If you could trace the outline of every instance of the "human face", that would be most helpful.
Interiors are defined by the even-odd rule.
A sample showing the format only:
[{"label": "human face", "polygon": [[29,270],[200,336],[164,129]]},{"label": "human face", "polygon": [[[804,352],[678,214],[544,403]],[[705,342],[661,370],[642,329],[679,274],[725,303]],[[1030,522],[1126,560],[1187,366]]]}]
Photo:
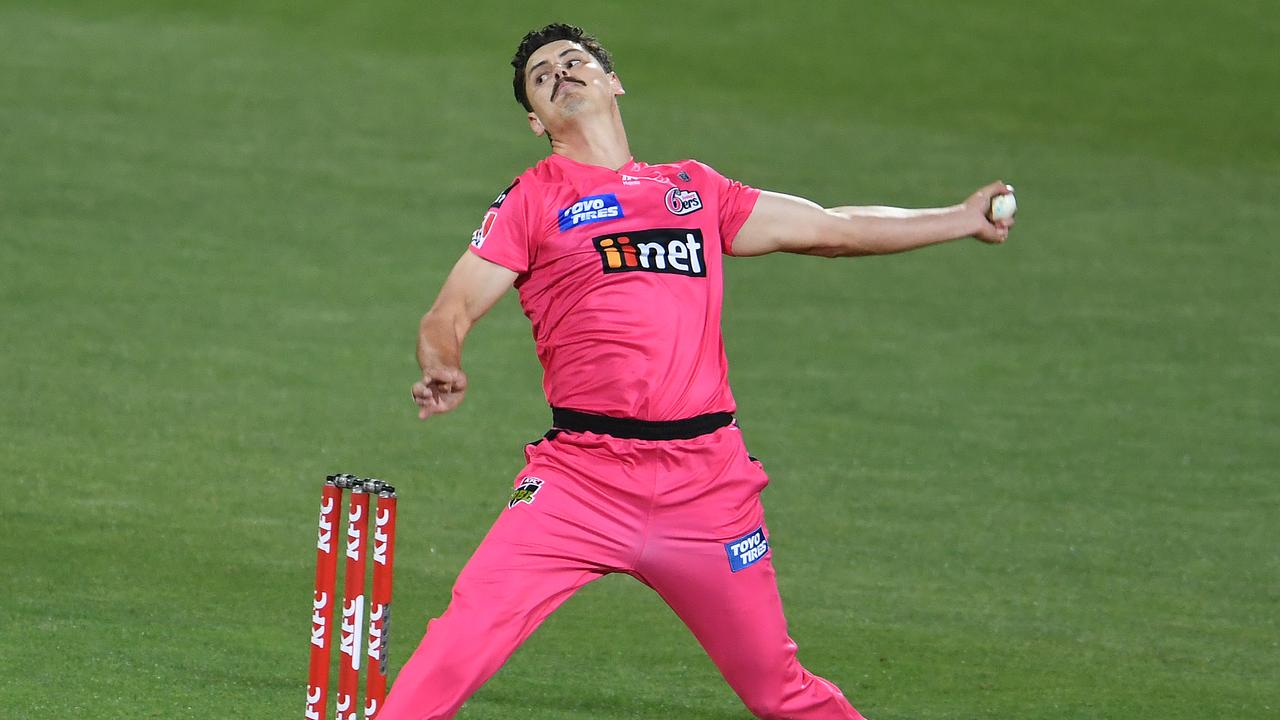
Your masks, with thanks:
[{"label": "human face", "polygon": [[593,107],[601,108],[608,107],[614,96],[622,94],[622,89],[615,74],[605,72],[597,60],[579,44],[568,40],[560,40],[545,45],[533,53],[526,64],[525,75],[525,91],[533,110],[529,119],[536,133],[541,134],[540,123],[559,124],[560,120]]}]

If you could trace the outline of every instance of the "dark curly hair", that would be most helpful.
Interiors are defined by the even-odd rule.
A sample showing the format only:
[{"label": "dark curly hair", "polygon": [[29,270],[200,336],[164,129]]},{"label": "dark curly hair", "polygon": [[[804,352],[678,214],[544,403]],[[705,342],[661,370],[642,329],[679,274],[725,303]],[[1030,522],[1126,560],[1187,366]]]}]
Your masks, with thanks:
[{"label": "dark curly hair", "polygon": [[561,40],[569,40],[580,45],[597,60],[606,73],[613,72],[612,56],[595,37],[586,33],[577,26],[560,23],[551,23],[540,29],[531,31],[523,37],[511,62],[514,69],[513,87],[515,98],[528,112],[533,112],[525,88],[525,68],[531,55],[544,45]]}]

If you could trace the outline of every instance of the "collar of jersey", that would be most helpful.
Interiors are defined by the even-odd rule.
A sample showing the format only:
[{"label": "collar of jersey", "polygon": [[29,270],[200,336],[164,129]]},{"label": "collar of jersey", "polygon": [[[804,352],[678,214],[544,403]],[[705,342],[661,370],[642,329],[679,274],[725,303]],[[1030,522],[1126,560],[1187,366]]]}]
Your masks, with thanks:
[{"label": "collar of jersey", "polygon": [[552,162],[559,164],[568,171],[579,173],[586,172],[605,173],[616,176],[627,174],[636,175],[645,171],[646,166],[642,163],[637,163],[632,156],[616,171],[605,166],[583,163],[557,153],[553,153],[549,156]]}]

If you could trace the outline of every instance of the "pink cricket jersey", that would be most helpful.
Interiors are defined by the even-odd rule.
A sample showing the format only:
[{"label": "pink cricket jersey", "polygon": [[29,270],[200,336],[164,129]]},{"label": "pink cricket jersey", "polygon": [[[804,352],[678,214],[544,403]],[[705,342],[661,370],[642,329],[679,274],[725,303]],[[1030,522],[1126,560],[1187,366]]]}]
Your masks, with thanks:
[{"label": "pink cricket jersey", "polygon": [[494,201],[470,245],[476,255],[520,273],[515,283],[525,313],[531,321],[537,353],[544,369],[544,391],[551,406],[605,415],[651,421],[677,420],[707,413],[735,411],[720,328],[723,280],[722,257],[731,253],[731,242],[753,208],[760,191],[727,179],[704,164],[690,160],[660,165],[629,162],[616,171],[553,154],[522,174]]}]

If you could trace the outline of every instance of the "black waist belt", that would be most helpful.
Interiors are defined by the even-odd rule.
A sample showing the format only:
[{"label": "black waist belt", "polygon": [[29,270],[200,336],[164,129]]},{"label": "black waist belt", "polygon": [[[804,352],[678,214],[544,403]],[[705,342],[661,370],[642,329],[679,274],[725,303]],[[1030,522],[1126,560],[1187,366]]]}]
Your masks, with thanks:
[{"label": "black waist belt", "polygon": [[647,421],[606,416],[552,407],[553,433],[558,430],[595,433],[626,439],[655,440],[672,440],[689,439],[707,434],[733,423],[734,418],[731,412],[711,413],[674,421]]}]

